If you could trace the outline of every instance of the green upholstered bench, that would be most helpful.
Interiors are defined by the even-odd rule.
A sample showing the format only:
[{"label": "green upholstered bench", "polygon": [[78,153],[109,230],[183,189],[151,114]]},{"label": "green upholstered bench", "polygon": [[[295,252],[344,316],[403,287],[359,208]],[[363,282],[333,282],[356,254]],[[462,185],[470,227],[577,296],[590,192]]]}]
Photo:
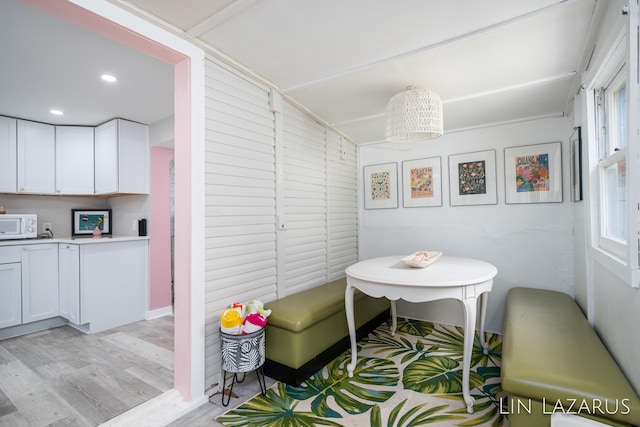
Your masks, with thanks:
[{"label": "green upholstered bench", "polygon": [[526,288],[513,288],[508,293],[505,312],[502,358],[502,387],[508,395],[508,414],[510,427],[542,427],[549,426],[552,411],[569,413],[576,412],[580,415],[608,425],[622,426],[640,425],[640,401],[618,366],[586,319],[577,303],[568,295],[560,292]]},{"label": "green upholstered bench", "polygon": [[[266,361],[264,367],[265,375],[291,385],[298,385],[304,381],[348,348],[350,344],[344,302],[346,279],[342,278],[265,304],[266,308],[272,310],[266,329]],[[389,318],[390,304],[386,298],[373,298],[357,291],[354,304],[356,326],[358,330],[358,339],[363,337]]]}]

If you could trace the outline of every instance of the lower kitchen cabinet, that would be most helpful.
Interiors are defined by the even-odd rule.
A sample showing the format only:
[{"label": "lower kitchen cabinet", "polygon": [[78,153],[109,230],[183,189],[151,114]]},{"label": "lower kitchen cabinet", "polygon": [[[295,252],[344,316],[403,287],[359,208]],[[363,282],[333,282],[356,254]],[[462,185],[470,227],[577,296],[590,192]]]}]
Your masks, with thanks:
[{"label": "lower kitchen cabinet", "polygon": [[79,245],[69,244],[59,244],[59,286],[60,298],[59,302],[60,310],[60,316],[66,319],[71,323],[78,325],[82,323],[80,315],[80,278],[79,255]]},{"label": "lower kitchen cabinet", "polygon": [[98,241],[90,239],[50,243],[21,244],[0,246],[0,329],[6,328],[4,338],[34,331],[33,327],[50,327],[46,325],[63,324],[65,319],[79,330],[89,333],[99,332],[145,319],[149,288],[149,239],[128,238],[118,239],[105,238]]},{"label": "lower kitchen cabinet", "polygon": [[22,323],[27,323],[59,316],[58,265],[58,244],[37,244],[22,247],[21,267],[22,277]]},{"label": "lower kitchen cabinet", "polygon": [[60,315],[86,332],[93,333],[120,326],[145,319],[149,273],[148,240],[78,244],[60,244],[59,274],[60,284]]},{"label": "lower kitchen cabinet", "polygon": [[11,263],[0,263],[0,328],[3,328],[21,324],[22,319],[21,292],[21,262],[13,262]]}]

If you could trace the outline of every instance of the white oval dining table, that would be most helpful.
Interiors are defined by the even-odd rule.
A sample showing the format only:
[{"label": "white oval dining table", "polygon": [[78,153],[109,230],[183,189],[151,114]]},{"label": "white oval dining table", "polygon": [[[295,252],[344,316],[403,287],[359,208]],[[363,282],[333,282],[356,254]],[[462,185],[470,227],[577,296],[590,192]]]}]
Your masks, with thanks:
[{"label": "white oval dining table", "polygon": [[396,301],[400,299],[411,302],[425,302],[451,298],[462,302],[464,318],[463,373],[462,382],[463,396],[469,413],[473,413],[474,400],[470,393],[469,382],[470,363],[477,318],[477,300],[480,299],[480,341],[486,355],[489,349],[484,337],[484,325],[486,313],[487,297],[493,286],[493,279],[497,273],[497,268],[490,263],[476,259],[442,256],[434,263],[424,268],[412,268],[402,262],[402,255],[368,259],[349,266],[346,270],[347,284],[345,292],[345,305],[351,345],[351,362],[347,367],[349,377],[353,376],[357,360],[356,332],[354,317],[354,289],[358,290],[373,297],[385,297],[390,300],[392,319],[391,334],[395,334],[397,324],[396,311]]}]

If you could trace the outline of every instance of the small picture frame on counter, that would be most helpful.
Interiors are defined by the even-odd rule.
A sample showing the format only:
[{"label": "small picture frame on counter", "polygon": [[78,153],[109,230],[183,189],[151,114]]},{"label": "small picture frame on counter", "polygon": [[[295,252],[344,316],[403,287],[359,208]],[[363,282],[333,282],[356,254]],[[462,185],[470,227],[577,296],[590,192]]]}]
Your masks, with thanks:
[{"label": "small picture frame on counter", "polygon": [[111,235],[112,233],[111,209],[104,210],[90,209],[72,209],[72,236],[84,236],[91,237],[96,227],[100,230],[102,235]]}]

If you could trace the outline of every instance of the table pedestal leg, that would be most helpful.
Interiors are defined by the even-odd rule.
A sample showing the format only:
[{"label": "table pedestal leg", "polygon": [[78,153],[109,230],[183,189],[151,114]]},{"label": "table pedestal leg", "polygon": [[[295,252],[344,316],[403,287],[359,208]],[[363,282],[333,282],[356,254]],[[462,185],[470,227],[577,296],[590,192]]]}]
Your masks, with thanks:
[{"label": "table pedestal leg", "polygon": [[485,321],[487,305],[488,297],[488,292],[484,292],[486,293],[481,294],[480,305],[480,342],[483,349],[483,354],[488,355],[489,353],[489,346],[487,342],[485,342]]},{"label": "table pedestal leg", "polygon": [[357,358],[356,332],[354,314],[354,288],[349,284],[347,279],[347,285],[345,291],[345,308],[351,344],[351,362],[347,366],[348,376],[353,378],[353,373],[356,366]]},{"label": "table pedestal leg", "polygon": [[474,339],[475,331],[477,304],[476,298],[469,298],[462,301],[464,312],[464,332],[463,365],[463,372],[462,381],[463,395],[467,408],[467,412],[471,414],[473,411],[474,400],[470,393],[469,381],[470,373],[470,365]]},{"label": "table pedestal leg", "polygon": [[395,337],[395,332],[397,328],[397,320],[396,301],[394,300],[390,300],[391,310],[392,321],[391,330],[391,335]]}]

